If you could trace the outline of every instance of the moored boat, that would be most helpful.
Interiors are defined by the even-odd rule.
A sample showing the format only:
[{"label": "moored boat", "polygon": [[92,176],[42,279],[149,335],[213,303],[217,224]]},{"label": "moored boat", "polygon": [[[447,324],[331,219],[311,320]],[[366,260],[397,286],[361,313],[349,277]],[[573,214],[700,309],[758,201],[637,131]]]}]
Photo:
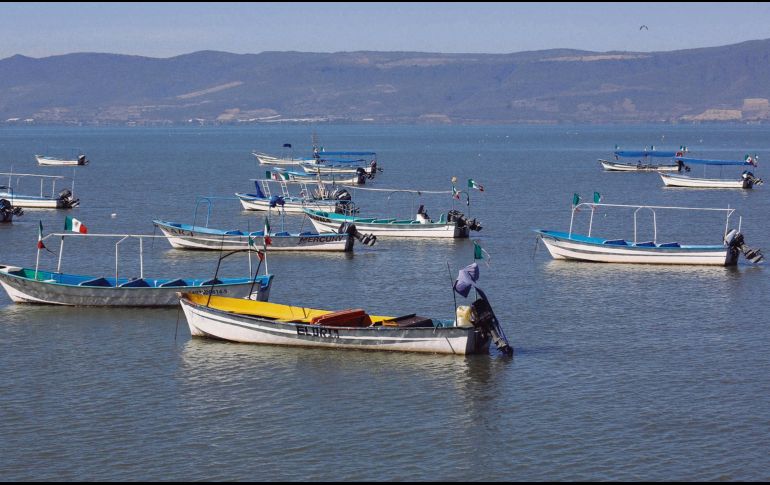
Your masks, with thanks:
[{"label": "moored boat", "polygon": [[[661,151],[655,150],[655,147],[639,151],[625,150],[620,150],[616,147],[614,154],[615,161],[610,161],[603,159],[598,159],[604,170],[609,171],[634,172],[676,172],[681,170],[682,166],[676,162],[675,157],[683,156],[687,151],[686,147],[680,147],[680,151]],[[669,163],[657,163],[652,159],[669,159]],[[634,162],[623,162],[619,160],[622,158],[628,159],[633,158],[638,159]]]},{"label": "moored boat", "polygon": [[68,159],[66,158],[59,158],[50,156],[38,155],[34,155],[39,165],[44,166],[83,166],[88,164],[89,162],[85,155],[81,154],[76,157]]},{"label": "moored boat", "polygon": [[[748,248],[739,228],[727,232],[730,217],[735,209],[676,207],[588,203],[574,205],[569,232],[564,232],[540,229],[535,231],[554,259],[614,263],[630,263],[728,266],[737,264],[738,258],[741,252],[750,261],[756,263],[763,260],[761,250]],[[658,242],[657,219],[654,211],[659,209],[699,211],[718,211],[726,214],[725,229],[721,244],[686,244],[673,241],[669,242]],[[621,238],[603,238],[592,236],[593,217],[596,207],[634,208],[634,240],[628,240]],[[643,241],[637,240],[637,213],[641,210],[653,211],[653,239]],[[591,207],[591,218],[587,235],[573,232],[574,214],[582,207]]]},{"label": "moored boat", "polygon": [[[109,234],[53,233],[38,239],[38,257],[34,269],[0,263],[0,284],[14,302],[78,306],[173,306],[177,304],[179,291],[208,295],[221,295],[239,298],[250,298],[263,301],[268,300],[273,274],[258,275],[260,264],[252,277],[220,278],[216,273],[213,278],[168,277],[156,278],[144,277],[142,239],[160,236]],[[61,271],[61,261],[65,237],[106,237],[119,239],[115,245],[115,274],[99,276],[65,273]],[[140,271],[138,277],[126,277],[119,272],[118,249],[121,242],[131,238],[139,240]],[[42,270],[38,267],[40,250],[45,248],[44,240],[52,236],[61,237],[57,271]],[[251,260],[249,256],[249,271],[251,271]]]},{"label": "moored boat", "polygon": [[208,337],[235,342],[291,346],[454,354],[458,355],[487,353],[492,340],[504,354],[512,355],[513,351],[484,293],[477,288],[478,298],[469,306],[456,307],[456,320],[444,320],[419,316],[413,313],[397,317],[372,315],[359,308],[333,311],[213,296],[209,298],[202,295],[182,294],[180,300],[191,334],[195,337]]},{"label": "moored boat", "polygon": [[746,155],[744,161],[732,160],[718,160],[687,158],[679,158],[678,161],[683,164],[687,172],[691,171],[690,165],[702,165],[704,168],[704,177],[695,177],[690,175],[674,174],[660,174],[665,186],[672,187],[703,188],[726,188],[749,189],[763,184],[763,180],[755,176],[753,172],[745,170],[738,176],[734,178],[712,178],[705,177],[706,167],[713,166],[723,167],[728,166],[751,166],[756,167],[756,163],[757,157]]},{"label": "moored boat", "polygon": [[[0,176],[8,176],[8,185],[0,187],[0,197],[11,200],[14,207],[32,208],[41,209],[67,209],[75,207],[79,205],[79,199],[76,199],[73,194],[74,188],[74,179],[71,188],[65,188],[56,193],[56,182],[69,178],[62,176],[54,176],[31,174],[7,173],[0,173]],[[34,195],[19,193],[19,184],[22,179],[36,179],[40,181],[40,191],[39,195]],[[51,195],[44,194],[44,185],[46,181],[50,181],[51,185]],[[16,184],[12,183],[15,176]]]}]

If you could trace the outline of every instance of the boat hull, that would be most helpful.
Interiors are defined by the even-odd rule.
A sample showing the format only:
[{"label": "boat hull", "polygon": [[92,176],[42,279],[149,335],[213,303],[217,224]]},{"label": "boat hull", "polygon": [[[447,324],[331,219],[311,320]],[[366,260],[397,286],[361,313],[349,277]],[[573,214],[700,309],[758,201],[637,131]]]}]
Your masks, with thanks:
[{"label": "boat hull", "polygon": [[[305,207],[313,207],[322,210],[333,210],[337,201],[326,201],[322,200],[316,201],[297,201],[284,199],[284,205],[279,209],[286,213],[297,214],[302,214]],[[262,211],[279,210],[275,207],[270,208],[270,199],[257,197],[249,194],[235,193],[236,197],[240,200],[242,206],[245,210]]]},{"label": "boat hull", "polygon": [[307,347],[433,353],[462,355],[488,352],[489,340],[482,337],[479,331],[472,327],[468,328],[449,327],[409,328],[388,327],[384,326],[356,328],[344,327],[331,327],[302,323],[289,323],[252,316],[235,314],[196,304],[186,299],[180,299],[192,336],[207,337],[243,343]]},{"label": "boat hull", "polygon": [[[264,246],[264,236],[258,235],[228,235],[223,232],[219,234],[197,230],[189,226],[181,227],[160,221],[154,221],[155,226],[159,227],[171,245],[177,249],[204,250],[244,250],[249,249],[249,239],[251,238],[255,247],[260,248]],[[271,235],[271,243],[268,251],[315,251],[348,252],[353,250],[354,239],[350,234],[326,233],[320,234]]]},{"label": "boat hull", "polygon": [[[350,218],[349,222],[355,224],[359,232],[371,234],[380,237],[410,237],[433,238],[468,238],[470,232],[467,226],[462,228],[453,223],[419,223],[399,224],[377,223],[367,223],[355,218]],[[342,221],[306,212],[318,232],[336,231]]]},{"label": "boat hull", "polygon": [[12,200],[13,206],[17,207],[28,208],[53,209],[70,208],[65,201],[59,198],[56,199],[36,196],[31,196],[12,194],[5,192],[0,192],[0,198]]},{"label": "boat hull", "polygon": [[711,179],[701,178],[697,178],[681,175],[660,174],[665,186],[677,187],[700,188],[722,188],[745,189],[752,188],[752,184],[746,183],[742,180]]},{"label": "boat hull", "polygon": [[[737,264],[738,253],[724,246],[692,246],[670,247],[623,246],[617,246],[601,243],[598,238],[572,237],[563,237],[567,234],[548,231],[538,231],[547,249],[554,259],[612,263],[661,264],[684,265],[708,265],[725,266]],[[594,238],[595,242],[585,240]]]},{"label": "boat hull", "polygon": [[600,162],[605,171],[611,171],[652,172],[675,172],[679,171],[679,166],[675,164],[675,165],[639,164],[620,163],[599,159]]},{"label": "boat hull", "polygon": [[77,159],[73,160],[61,159],[36,155],[35,156],[38,164],[42,166],[80,166],[85,165],[85,159],[81,160]]},{"label": "boat hull", "polygon": [[307,159],[285,158],[276,157],[261,153],[254,152],[253,154],[261,165],[285,166],[298,165],[302,162],[311,161],[313,159]]},{"label": "boat hull", "polygon": [[12,273],[22,268],[0,265],[0,283],[14,303],[24,303],[78,306],[116,306],[139,307],[165,307],[178,305],[178,293],[183,292],[214,295],[256,299],[260,301],[268,301],[272,277],[268,279],[266,284],[261,284],[259,280],[254,287],[254,294],[251,294],[252,282],[246,277],[241,282],[211,285],[157,287],[81,286],[57,283],[54,279],[38,280],[17,276]]}]

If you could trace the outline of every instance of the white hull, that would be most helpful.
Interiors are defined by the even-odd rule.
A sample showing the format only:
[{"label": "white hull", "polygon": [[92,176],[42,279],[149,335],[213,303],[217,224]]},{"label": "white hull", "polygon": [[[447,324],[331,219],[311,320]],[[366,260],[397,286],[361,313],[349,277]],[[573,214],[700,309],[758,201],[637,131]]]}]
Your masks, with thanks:
[{"label": "white hull", "polygon": [[637,247],[627,247],[585,243],[577,241],[554,238],[543,235],[542,239],[553,259],[563,259],[611,263],[669,264],[676,265],[713,265],[722,266],[735,264],[738,256],[727,249],[689,249],[685,247],[677,250],[669,249]]},{"label": "white hull", "polygon": [[[167,238],[172,247],[179,249],[204,250],[245,250],[249,248],[249,237],[253,240],[257,248],[263,248],[264,237],[256,235],[252,236],[244,235],[219,235],[156,224]],[[326,234],[279,236],[271,236],[271,244],[268,248],[269,252],[278,251],[322,251],[343,252],[352,250],[353,240],[349,234],[326,233]]]},{"label": "white hull", "polygon": [[600,159],[601,166],[607,171],[614,171],[649,172],[653,171],[658,172],[675,172],[679,171],[678,165],[665,165],[643,164],[618,163]]},{"label": "white hull", "polygon": [[738,180],[712,179],[700,178],[696,178],[680,175],[660,174],[665,186],[678,187],[703,188],[737,188],[739,189],[751,187],[744,187],[744,180]]},{"label": "white hull", "polygon": [[6,192],[0,192],[0,198],[4,198],[12,201],[13,207],[32,208],[53,209],[64,208],[64,204],[61,199],[56,199],[34,196],[28,196],[16,194],[12,195]]},{"label": "white hull", "polygon": [[287,213],[302,214],[305,207],[321,210],[334,210],[337,201],[319,201],[297,202],[289,200],[284,200],[284,205],[280,208],[275,207],[271,208],[269,199],[256,198],[247,194],[236,193],[244,209],[258,211],[281,210]]},{"label": "white hull", "polygon": [[[208,294],[211,290],[213,295],[240,298],[247,298],[252,286],[251,282],[228,285],[217,285],[212,289],[208,286],[191,287],[187,286],[160,288],[87,287],[56,284],[48,281],[37,281],[12,277],[0,270],[0,284],[15,303],[27,303],[78,306],[174,306],[178,304],[178,292],[186,292]],[[267,302],[270,287],[259,289],[256,299]],[[260,288],[259,282],[254,288]]]},{"label": "white hull", "polygon": [[[461,238],[468,237],[468,231],[456,227],[455,223],[447,224],[432,223],[420,224],[370,224],[357,221],[352,221],[359,232],[372,234],[378,237],[410,237],[433,238]],[[313,216],[309,216],[316,230],[320,232],[324,232],[335,231],[339,228],[340,222],[331,220],[326,221],[320,220]]]},{"label": "white hull", "polygon": [[42,166],[74,166],[85,165],[80,160],[74,159],[76,160],[57,159],[57,158],[35,155],[38,164]]},{"label": "white hull", "polygon": [[236,342],[258,344],[346,349],[400,351],[466,355],[464,354],[488,351],[489,341],[475,345],[480,333],[473,328],[397,328],[381,326],[360,328],[330,327],[299,323],[287,323],[225,312],[193,304],[182,298],[181,302],[192,336],[211,337]]},{"label": "white hull", "polygon": [[284,166],[289,166],[298,165],[302,162],[308,161],[310,159],[283,158],[276,157],[261,153],[253,153],[253,154],[261,165]]}]

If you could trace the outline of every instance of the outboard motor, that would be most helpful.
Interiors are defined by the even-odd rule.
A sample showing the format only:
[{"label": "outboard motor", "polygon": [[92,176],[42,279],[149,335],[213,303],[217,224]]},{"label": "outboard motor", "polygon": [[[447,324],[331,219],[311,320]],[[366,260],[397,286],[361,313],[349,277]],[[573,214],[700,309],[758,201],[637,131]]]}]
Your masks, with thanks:
[{"label": "outboard motor", "polygon": [[489,335],[499,350],[506,355],[512,356],[514,351],[506,337],[500,324],[494,313],[486,296],[480,289],[476,288],[477,293],[479,297],[471,305],[471,322],[473,326],[480,330],[483,337],[489,338]]},{"label": "outboard motor", "polygon": [[363,185],[366,183],[366,179],[369,178],[373,178],[373,175],[371,173],[367,175],[366,170],[362,167],[358,167],[356,170],[356,183],[359,185]]},{"label": "outboard motor", "polygon": [[763,184],[763,180],[757,177],[755,177],[753,173],[749,171],[744,171],[741,175],[743,179],[743,189],[750,189],[754,185],[758,186]]},{"label": "outboard motor", "polygon": [[730,249],[732,251],[739,251],[743,253],[747,260],[753,263],[759,263],[764,259],[760,249],[753,249],[748,247],[745,243],[744,237],[741,233],[734,229],[726,235],[724,242]]},{"label": "outboard motor", "polygon": [[349,234],[363,244],[368,246],[372,246],[376,243],[377,239],[376,235],[370,234],[365,234],[358,231],[355,224],[348,223],[344,223],[339,226],[337,233],[342,234]]},{"label": "outboard motor", "polygon": [[79,199],[73,199],[72,192],[68,189],[64,189],[58,193],[58,199],[61,203],[63,208],[71,208],[77,206],[79,203]]},{"label": "outboard motor", "polygon": [[352,196],[349,191],[343,188],[337,188],[332,191],[329,197],[331,200],[350,201],[352,200]]},{"label": "outboard motor", "polygon": [[268,204],[270,208],[274,208],[277,206],[285,207],[285,201],[283,197],[278,195],[272,195],[269,200]]},{"label": "outboard motor", "polygon": [[370,163],[369,178],[374,178],[378,170],[382,173],[382,169],[378,168],[377,161],[373,159]]},{"label": "outboard motor", "polygon": [[352,201],[348,200],[340,200],[336,202],[334,212],[338,214],[349,215],[358,214],[359,210]]},{"label": "outboard motor", "polygon": [[482,229],[482,225],[475,219],[468,220],[466,216],[462,213],[456,210],[450,210],[447,215],[447,222],[454,222],[458,228],[462,228],[467,226],[469,230],[475,231],[479,231]]},{"label": "outboard motor", "polygon": [[24,213],[21,207],[13,207],[11,203],[6,199],[0,199],[0,223],[12,222],[13,216],[20,216]]},{"label": "outboard motor", "polygon": [[77,160],[79,165],[87,165],[89,162],[90,161],[86,159],[85,155],[79,155]]}]

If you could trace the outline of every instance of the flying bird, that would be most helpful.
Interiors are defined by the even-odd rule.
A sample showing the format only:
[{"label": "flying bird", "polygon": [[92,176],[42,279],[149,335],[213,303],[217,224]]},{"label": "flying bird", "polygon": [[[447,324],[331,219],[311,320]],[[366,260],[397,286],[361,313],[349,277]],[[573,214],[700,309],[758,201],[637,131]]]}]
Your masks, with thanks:
[{"label": "flying bird", "polygon": [[647,26],[645,25],[641,25],[643,26],[640,26],[639,30],[640,30],[644,29],[649,30]]}]

